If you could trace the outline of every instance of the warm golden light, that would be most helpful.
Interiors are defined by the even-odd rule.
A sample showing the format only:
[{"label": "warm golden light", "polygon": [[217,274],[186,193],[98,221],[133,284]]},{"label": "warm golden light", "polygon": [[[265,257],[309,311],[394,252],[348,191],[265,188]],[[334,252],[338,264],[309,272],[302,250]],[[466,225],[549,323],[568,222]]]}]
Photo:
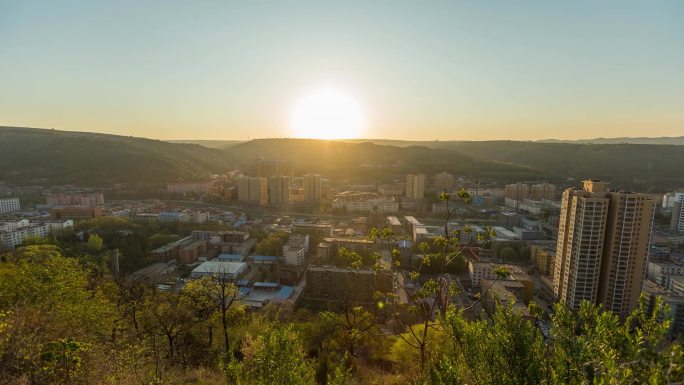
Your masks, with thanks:
[{"label": "warm golden light", "polygon": [[291,128],[295,137],[306,138],[329,139],[357,138],[361,136],[364,126],[364,120],[362,110],[355,99],[339,89],[329,87],[312,92],[299,100],[292,112],[291,123]]}]

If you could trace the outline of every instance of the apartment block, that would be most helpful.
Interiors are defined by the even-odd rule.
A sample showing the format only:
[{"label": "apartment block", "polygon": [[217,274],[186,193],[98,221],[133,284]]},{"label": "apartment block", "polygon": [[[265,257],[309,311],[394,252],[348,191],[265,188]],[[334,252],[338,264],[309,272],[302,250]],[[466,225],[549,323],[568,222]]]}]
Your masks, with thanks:
[{"label": "apartment block", "polygon": [[4,198],[0,199],[0,214],[9,213],[19,211],[20,207],[20,202],[18,198]]},{"label": "apartment block", "polygon": [[309,173],[304,175],[303,179],[303,183],[304,201],[317,201],[321,199],[321,175],[317,174],[313,174]]},{"label": "apartment block", "polygon": [[425,174],[408,174],[406,177],[406,182],[405,197],[409,199],[420,199],[424,198],[425,184]]},{"label": "apartment block", "polygon": [[625,314],[636,308],[646,270],[646,262],[655,205],[655,201],[646,195],[626,192],[612,192],[608,190],[608,184],[601,181],[588,180],[584,182],[584,190],[568,189],[563,193],[554,268],[553,291],[557,300],[573,310],[577,310],[582,300],[590,301],[618,314]]}]

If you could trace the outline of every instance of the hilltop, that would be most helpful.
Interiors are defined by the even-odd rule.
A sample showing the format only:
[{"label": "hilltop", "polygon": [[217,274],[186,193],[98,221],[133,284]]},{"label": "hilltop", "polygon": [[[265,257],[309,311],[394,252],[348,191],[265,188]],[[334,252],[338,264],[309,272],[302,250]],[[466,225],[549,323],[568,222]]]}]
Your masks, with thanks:
[{"label": "hilltop", "polygon": [[12,127],[0,127],[0,180],[26,184],[41,184],[46,182],[63,184],[104,185],[120,182],[140,184],[151,184],[185,180],[204,179],[208,174],[225,171],[225,154],[218,150],[210,149],[194,144],[175,144],[157,140],[95,133]]},{"label": "hilltop", "polygon": [[120,182],[139,184],[162,184],[168,182],[204,179],[211,174],[220,173],[239,167],[249,174],[253,173],[257,155],[267,159],[292,162],[298,175],[308,172],[319,172],[335,179],[363,183],[383,182],[407,172],[423,172],[429,174],[444,171],[479,179],[494,179],[501,183],[516,181],[546,181],[562,183],[593,177],[611,181],[615,187],[640,191],[663,191],[684,185],[684,172],[680,169],[684,161],[684,147],[675,145],[556,143],[512,141],[431,141],[417,142],[386,140],[360,141],[331,141],[307,139],[259,139],[243,142],[209,141],[213,148],[195,143],[173,143],[151,139],[103,134],[14,127],[0,127],[0,180],[25,184],[56,183],[63,184],[102,185]]}]

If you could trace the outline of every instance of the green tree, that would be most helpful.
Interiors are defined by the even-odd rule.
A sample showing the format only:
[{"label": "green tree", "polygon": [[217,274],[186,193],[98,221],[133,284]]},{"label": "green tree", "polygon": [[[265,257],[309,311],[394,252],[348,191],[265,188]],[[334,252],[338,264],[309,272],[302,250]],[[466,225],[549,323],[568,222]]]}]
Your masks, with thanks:
[{"label": "green tree", "polygon": [[247,336],[240,349],[244,358],[242,362],[232,360],[222,365],[226,377],[230,383],[262,385],[305,385],[314,384],[314,367],[306,357],[303,344],[298,334],[291,325],[284,326],[273,323],[266,323],[258,334]]}]

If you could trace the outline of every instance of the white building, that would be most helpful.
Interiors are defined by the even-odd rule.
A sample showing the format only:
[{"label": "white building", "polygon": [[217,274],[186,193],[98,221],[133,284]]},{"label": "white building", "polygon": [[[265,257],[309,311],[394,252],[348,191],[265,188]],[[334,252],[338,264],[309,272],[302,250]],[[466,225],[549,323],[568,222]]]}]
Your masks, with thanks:
[{"label": "white building", "polygon": [[18,198],[1,198],[0,201],[0,214],[9,213],[19,211],[20,207],[20,203]]},{"label": "white building", "polygon": [[244,262],[227,262],[216,259],[204,262],[191,271],[191,278],[199,278],[213,275],[221,278],[225,277],[227,279],[233,281],[237,280],[247,269],[247,264]]},{"label": "white building", "polygon": [[18,221],[6,222],[0,223],[0,249],[13,249],[21,244],[26,238],[33,237],[45,238],[52,232],[63,229],[68,228],[73,226],[73,220],[67,220],[57,221],[42,223],[32,223],[27,219],[22,219]]},{"label": "white building", "polygon": [[291,236],[287,243],[283,247],[283,257],[285,264],[295,266],[301,266],[304,264],[305,258],[309,250],[309,234],[297,234]]}]

